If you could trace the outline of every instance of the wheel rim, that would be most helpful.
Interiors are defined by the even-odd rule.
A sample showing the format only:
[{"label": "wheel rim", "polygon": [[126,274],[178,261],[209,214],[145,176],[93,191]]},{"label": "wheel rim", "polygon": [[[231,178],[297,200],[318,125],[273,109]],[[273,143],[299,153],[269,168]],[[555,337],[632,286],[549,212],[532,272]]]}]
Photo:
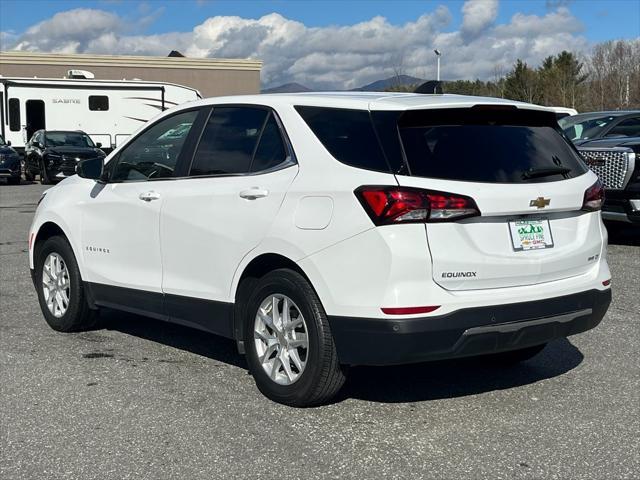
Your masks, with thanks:
[{"label": "wheel rim", "polygon": [[289,297],[279,294],[273,294],[263,300],[256,315],[254,325],[254,341],[258,359],[264,370],[271,380],[281,385],[291,385],[299,379],[305,369],[309,353],[308,332],[305,320],[299,308]]},{"label": "wheel rim", "polygon": [[70,278],[68,269],[66,264],[59,254],[52,252],[46,258],[43,266],[42,275],[42,283],[43,293],[46,305],[51,314],[58,318],[62,317],[68,309],[70,296]]}]

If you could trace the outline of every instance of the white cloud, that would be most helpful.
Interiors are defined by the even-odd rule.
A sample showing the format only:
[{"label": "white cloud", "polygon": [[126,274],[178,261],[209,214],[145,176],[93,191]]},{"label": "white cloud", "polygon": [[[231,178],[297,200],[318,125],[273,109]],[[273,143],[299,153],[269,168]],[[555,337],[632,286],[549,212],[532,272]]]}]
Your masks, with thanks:
[{"label": "white cloud", "polygon": [[469,0],[462,6],[463,18],[461,29],[462,34],[471,38],[476,37],[488,28],[492,26],[498,15],[498,0]]},{"label": "white cloud", "polygon": [[393,25],[381,16],[349,26],[308,27],[302,23],[274,13],[255,19],[227,16],[210,17],[187,32],[171,32],[152,35],[136,34],[163,12],[144,8],[137,19],[125,19],[106,11],[91,9],[77,9],[58,13],[50,19],[34,25],[21,34],[2,33],[3,48],[38,51],[115,54],[164,55],[174,49],[192,57],[257,58],[264,61],[262,80],[265,87],[293,81],[316,88],[353,88],[398,72],[430,79],[435,75],[434,47],[442,51],[442,74],[445,79],[461,79],[490,78],[497,66],[508,69],[518,57],[535,66],[545,57],[563,50],[585,51],[589,44],[581,34],[582,25],[565,7],[559,7],[543,16],[516,14],[507,23],[497,24],[498,0],[468,0],[462,7],[462,22],[456,31],[450,10],[445,5],[402,25]]}]

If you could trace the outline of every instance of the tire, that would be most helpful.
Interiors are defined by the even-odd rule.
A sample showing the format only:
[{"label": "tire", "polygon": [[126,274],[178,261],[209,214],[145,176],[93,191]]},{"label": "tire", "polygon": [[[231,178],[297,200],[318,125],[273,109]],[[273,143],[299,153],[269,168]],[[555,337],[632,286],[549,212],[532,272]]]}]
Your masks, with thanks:
[{"label": "tire", "polygon": [[50,185],[53,183],[52,182],[45,167],[44,162],[41,161],[39,164],[40,168],[40,183],[43,185]]},{"label": "tire", "polygon": [[486,357],[492,364],[504,366],[508,366],[520,363],[529,360],[538,354],[546,347],[546,343],[539,345],[533,346],[517,350],[502,352],[489,355]]},{"label": "tire", "polygon": [[[306,407],[319,405],[327,402],[335,396],[346,380],[345,369],[339,364],[338,357],[326,314],[318,297],[308,281],[297,272],[287,269],[280,269],[271,272],[258,280],[248,300],[244,321],[244,341],[249,369],[253,376],[259,390],[267,397],[276,402],[295,407]],[[284,341],[287,347],[278,346],[273,352],[273,364],[277,366],[274,380],[260,360],[264,358],[266,343],[262,341],[260,335],[272,335],[273,340],[278,335],[275,330],[264,329],[262,334],[255,333],[260,321],[271,314],[264,315],[269,309],[263,309],[260,318],[258,314],[261,306],[271,304],[274,297],[281,297],[278,305],[279,319],[284,311],[285,296],[290,309],[286,309],[291,317],[290,328],[280,329],[280,339],[290,337]],[[292,348],[297,343],[303,343],[303,334],[306,330],[307,348],[302,347]],[[292,382],[284,364],[288,364],[292,375],[296,377]],[[296,350],[298,364],[294,360],[292,350]],[[297,366],[300,362],[305,362],[301,371]],[[284,363],[281,357],[276,360],[280,354],[286,357]]]},{"label": "tire", "polygon": [[[46,321],[52,329],[62,332],[70,332],[86,330],[94,328],[97,322],[97,311],[90,309],[86,299],[81,277],[75,257],[67,239],[61,236],[53,236],[46,240],[35,252],[35,284],[41,309]],[[53,310],[48,306],[47,297],[55,299],[56,295],[46,294],[43,273],[46,264],[47,271],[52,270],[50,261],[53,256],[55,262],[55,255],[59,259],[57,263],[62,269],[66,268],[66,276],[64,271],[55,275],[56,279],[63,278],[63,285],[56,283],[52,275],[47,276],[50,285],[55,283],[62,298],[67,297],[66,309],[56,309],[60,302],[54,301],[49,303],[53,306]]]},{"label": "tire", "polygon": [[21,178],[19,177],[11,177],[7,179],[9,185],[19,185],[21,180]]},{"label": "tire", "polygon": [[35,175],[31,172],[27,170],[25,170],[24,177],[25,175],[25,180],[31,182],[35,180]]}]

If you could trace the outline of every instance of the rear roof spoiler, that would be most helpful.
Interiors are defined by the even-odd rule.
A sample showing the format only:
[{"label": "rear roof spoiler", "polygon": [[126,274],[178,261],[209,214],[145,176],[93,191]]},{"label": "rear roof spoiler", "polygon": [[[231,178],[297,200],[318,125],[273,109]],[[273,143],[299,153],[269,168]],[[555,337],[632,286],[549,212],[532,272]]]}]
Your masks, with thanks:
[{"label": "rear roof spoiler", "polygon": [[414,93],[423,94],[443,94],[442,82],[437,80],[432,80],[423,83],[417,87],[414,91]]}]

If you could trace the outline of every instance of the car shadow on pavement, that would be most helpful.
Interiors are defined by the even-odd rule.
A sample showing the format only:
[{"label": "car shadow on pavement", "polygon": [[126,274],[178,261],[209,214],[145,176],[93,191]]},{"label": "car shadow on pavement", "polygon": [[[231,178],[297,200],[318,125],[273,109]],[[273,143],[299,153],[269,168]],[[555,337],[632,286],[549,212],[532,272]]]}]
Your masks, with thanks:
[{"label": "car shadow on pavement", "polygon": [[612,245],[640,246],[640,226],[621,223],[607,222],[605,223],[609,237],[608,243]]},{"label": "car shadow on pavement", "polygon": [[[564,374],[579,365],[583,359],[582,353],[565,338],[551,342],[540,354],[529,360],[514,366],[498,366],[480,357],[464,359],[385,367],[351,367],[346,385],[332,403],[338,403],[350,398],[386,403],[414,402],[459,397],[522,386]],[[105,328],[173,347],[247,370],[244,356],[237,353],[235,341],[187,327],[126,313],[104,310],[101,314]]]},{"label": "car shadow on pavement", "polygon": [[351,369],[349,380],[340,395],[339,401],[344,398],[353,398],[370,401],[392,403],[424,401],[468,396],[498,390],[503,390],[534,383],[542,380],[559,376],[577,367],[584,358],[581,352],[568,340],[563,338],[549,343],[543,351],[528,361],[509,366],[502,366],[480,357],[397,366],[379,367],[355,367]]},{"label": "car shadow on pavement", "polygon": [[109,330],[113,330],[186,351],[231,365],[246,369],[246,363],[243,356],[238,353],[235,341],[195,329],[162,321],[127,313],[105,309],[100,313],[102,326]]}]

